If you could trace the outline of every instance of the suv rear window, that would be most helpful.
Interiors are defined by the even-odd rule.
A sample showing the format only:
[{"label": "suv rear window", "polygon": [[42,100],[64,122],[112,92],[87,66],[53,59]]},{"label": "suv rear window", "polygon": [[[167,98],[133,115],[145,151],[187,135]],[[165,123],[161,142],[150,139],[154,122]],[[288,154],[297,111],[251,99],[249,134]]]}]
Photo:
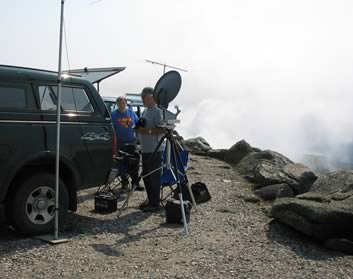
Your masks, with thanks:
[{"label": "suv rear window", "polygon": [[[67,87],[62,87],[62,93],[61,106],[64,111],[86,112],[91,113],[95,111],[88,97],[86,92],[83,88]],[[38,88],[39,93],[41,110],[56,110],[57,96],[57,86],[41,85]]]},{"label": "suv rear window", "polygon": [[0,107],[3,108],[19,108],[21,109],[26,108],[26,91],[25,87],[13,87],[0,85]]}]

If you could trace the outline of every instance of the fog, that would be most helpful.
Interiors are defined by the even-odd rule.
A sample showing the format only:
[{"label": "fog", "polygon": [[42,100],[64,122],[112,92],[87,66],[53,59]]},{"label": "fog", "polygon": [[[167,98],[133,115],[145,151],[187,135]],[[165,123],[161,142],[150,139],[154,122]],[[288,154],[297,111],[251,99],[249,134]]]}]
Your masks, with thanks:
[{"label": "fog", "polygon": [[[251,145],[264,149],[273,149],[299,160],[303,154],[318,154],[351,161],[350,145],[352,141],[353,63],[353,2],[338,0],[332,1],[314,0],[282,1],[278,0],[220,1],[200,0],[187,1],[153,0],[135,0],[127,1],[105,0],[92,4],[85,0],[66,0],[66,35],[69,60],[64,52],[64,66],[73,68],[115,66],[126,66],[127,70],[102,83],[102,95],[115,96],[128,92],[138,92],[145,86],[153,86],[162,74],[162,67],[146,63],[145,58],[187,69],[187,73],[182,73],[183,86],[175,101],[182,109],[178,129],[184,137],[202,136],[215,148],[227,148],[240,139],[246,139]],[[34,1],[14,0],[2,4],[5,11],[0,21],[2,40],[0,47],[0,63],[52,69],[56,70],[57,60],[59,16],[60,1]]]}]

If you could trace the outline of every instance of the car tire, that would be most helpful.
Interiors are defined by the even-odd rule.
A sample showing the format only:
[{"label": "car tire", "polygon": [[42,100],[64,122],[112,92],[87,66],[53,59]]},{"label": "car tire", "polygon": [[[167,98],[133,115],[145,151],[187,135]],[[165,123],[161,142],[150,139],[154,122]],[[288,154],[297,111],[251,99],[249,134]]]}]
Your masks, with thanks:
[{"label": "car tire", "polygon": [[[40,173],[32,176],[27,179],[17,188],[12,197],[11,218],[12,224],[15,229],[24,234],[30,236],[46,234],[54,231],[55,215],[55,175],[48,173]],[[59,196],[60,200],[59,207],[59,224],[60,226],[65,222],[65,218],[67,214],[69,202],[69,196],[65,184],[60,180],[60,191]]]}]

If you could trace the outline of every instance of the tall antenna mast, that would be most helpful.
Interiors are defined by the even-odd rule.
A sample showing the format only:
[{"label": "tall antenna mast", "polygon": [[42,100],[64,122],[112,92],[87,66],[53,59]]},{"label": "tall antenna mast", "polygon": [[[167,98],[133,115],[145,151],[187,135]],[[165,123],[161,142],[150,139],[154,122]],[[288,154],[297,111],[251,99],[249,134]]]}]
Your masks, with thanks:
[{"label": "tall antenna mast", "polygon": [[56,117],[57,115],[56,126],[56,143],[55,178],[55,201],[54,232],[54,236],[48,235],[38,236],[37,238],[48,242],[53,244],[57,244],[69,241],[63,238],[59,239],[58,231],[59,229],[59,204],[60,180],[59,172],[60,162],[60,139],[61,117],[61,104],[62,82],[62,43],[63,39],[64,17],[64,8],[65,0],[60,0],[61,5],[60,16],[60,22],[59,45],[59,54],[58,65],[57,80],[58,78],[57,92]]},{"label": "tall antenna mast", "polygon": [[174,66],[168,65],[167,64],[154,61],[148,60],[144,60],[147,62],[158,65],[163,66],[163,75],[166,71],[167,66],[168,68],[175,69],[181,71],[187,72],[187,70],[180,68]]}]

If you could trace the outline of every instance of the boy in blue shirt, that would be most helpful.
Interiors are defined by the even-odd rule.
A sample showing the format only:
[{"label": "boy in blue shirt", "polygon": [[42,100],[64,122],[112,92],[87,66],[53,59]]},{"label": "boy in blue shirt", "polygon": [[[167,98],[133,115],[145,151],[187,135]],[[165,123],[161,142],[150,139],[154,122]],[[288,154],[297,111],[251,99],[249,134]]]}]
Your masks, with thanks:
[{"label": "boy in blue shirt", "polygon": [[[112,112],[112,119],[115,130],[116,137],[117,141],[117,150],[120,150],[124,148],[124,145],[131,144],[135,145],[136,137],[135,132],[133,128],[137,122],[138,118],[134,111],[127,107],[127,100],[123,97],[118,97],[116,101],[117,105],[117,109]],[[138,177],[138,168],[134,168],[129,171],[131,176],[133,185],[137,183]],[[126,189],[128,182],[127,174],[121,174],[122,182],[122,187]],[[138,185],[135,189],[140,191],[144,190],[143,186]]]}]

